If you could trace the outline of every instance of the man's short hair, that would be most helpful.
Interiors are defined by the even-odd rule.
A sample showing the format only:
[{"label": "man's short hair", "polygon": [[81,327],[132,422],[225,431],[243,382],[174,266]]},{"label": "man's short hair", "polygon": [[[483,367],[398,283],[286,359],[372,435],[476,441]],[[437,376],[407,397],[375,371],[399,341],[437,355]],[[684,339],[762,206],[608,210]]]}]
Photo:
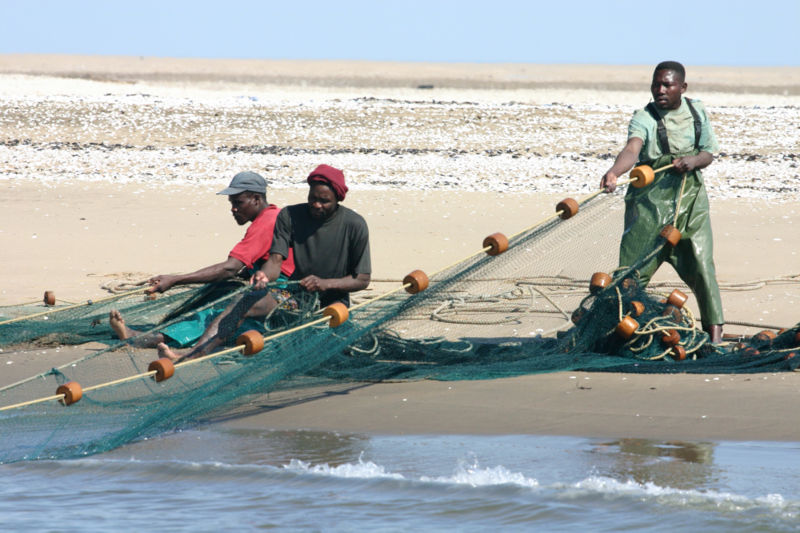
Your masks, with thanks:
[{"label": "man's short hair", "polygon": [[266,194],[261,192],[250,191],[246,191],[251,195],[260,197],[264,203],[268,203],[267,202]]},{"label": "man's short hair", "polygon": [[653,77],[659,70],[668,70],[676,72],[679,76],[682,82],[685,81],[685,70],[684,66],[680,63],[675,61],[663,61],[656,66],[653,73]]}]

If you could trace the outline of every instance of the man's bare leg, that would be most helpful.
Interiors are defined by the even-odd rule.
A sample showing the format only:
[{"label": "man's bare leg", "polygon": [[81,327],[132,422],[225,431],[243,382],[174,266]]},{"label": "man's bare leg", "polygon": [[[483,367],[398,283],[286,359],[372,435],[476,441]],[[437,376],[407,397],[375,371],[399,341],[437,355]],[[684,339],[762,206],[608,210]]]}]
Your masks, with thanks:
[{"label": "man's bare leg", "polygon": [[228,306],[225,311],[211,322],[192,350],[186,353],[182,353],[172,349],[162,341],[157,344],[159,357],[166,357],[176,362],[200,357],[208,354],[218,347],[239,328],[245,319],[249,317],[264,317],[278,305],[275,299],[268,293],[253,302],[253,299],[258,297],[257,292],[252,292]]},{"label": "man's bare leg", "polygon": [[120,340],[124,340],[131,339],[130,344],[138,347],[147,348],[155,347],[160,343],[165,341],[163,334],[157,332],[144,335],[142,333],[127,326],[121,314],[118,310],[112,310],[109,314],[109,323],[112,329]]}]

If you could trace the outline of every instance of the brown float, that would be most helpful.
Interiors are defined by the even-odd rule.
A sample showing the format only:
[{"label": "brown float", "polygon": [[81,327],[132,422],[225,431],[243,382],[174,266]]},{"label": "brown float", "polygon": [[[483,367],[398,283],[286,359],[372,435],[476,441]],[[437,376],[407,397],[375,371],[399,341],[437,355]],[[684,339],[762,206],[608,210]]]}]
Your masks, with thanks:
[{"label": "brown float", "polygon": [[636,188],[641,188],[651,184],[654,180],[655,176],[654,170],[648,165],[641,165],[633,168],[630,173],[630,177],[632,180],[631,185]]},{"label": "brown float", "polygon": [[155,371],[156,373],[153,377],[157,383],[168,379],[174,375],[175,368],[173,362],[168,358],[163,357],[153,361],[149,364],[148,369],[149,372]]},{"label": "brown float", "polygon": [[485,238],[483,242],[483,248],[491,247],[485,252],[491,256],[495,256],[505,252],[508,248],[508,238],[503,234],[498,232],[490,235]]},{"label": "brown float", "polygon": [[630,338],[639,326],[638,322],[631,317],[626,315],[619,323],[616,327],[615,330],[618,335],[624,339]]},{"label": "brown float", "polygon": [[671,225],[667,225],[663,227],[659,235],[664,238],[672,247],[675,247],[679,242],[681,238],[681,232]]},{"label": "brown float", "polygon": [[426,274],[421,270],[414,270],[403,278],[403,284],[407,292],[411,294],[416,294],[426,289],[429,284],[429,280]]},{"label": "brown float", "polygon": [[590,282],[590,291],[592,294],[596,294],[607,287],[611,284],[612,280],[611,276],[606,273],[602,272],[597,272],[592,275]]},{"label": "brown float", "polygon": [[82,388],[78,382],[72,381],[60,385],[57,389],[56,394],[64,395],[63,399],[59,400],[65,405],[68,406],[79,401],[82,397]]},{"label": "brown float", "polygon": [[565,220],[570,218],[579,212],[579,205],[577,201],[572,198],[566,198],[557,204],[556,208],[556,212],[559,213],[560,218]]},{"label": "brown float", "polygon": [[247,356],[260,352],[264,346],[264,339],[260,332],[253,330],[248,330],[238,336],[235,342],[236,346],[244,346],[243,354]]},{"label": "brown float", "polygon": [[332,327],[337,327],[343,323],[346,322],[349,316],[349,310],[342,302],[336,302],[324,308],[323,313],[324,316],[330,317],[329,326]]}]

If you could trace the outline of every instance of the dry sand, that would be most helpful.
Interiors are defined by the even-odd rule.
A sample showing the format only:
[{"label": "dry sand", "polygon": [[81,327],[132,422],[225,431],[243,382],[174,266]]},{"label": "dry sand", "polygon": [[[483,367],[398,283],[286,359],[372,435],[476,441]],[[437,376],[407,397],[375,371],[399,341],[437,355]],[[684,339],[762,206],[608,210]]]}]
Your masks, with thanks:
[{"label": "dry sand", "polygon": [[[281,62],[262,63],[116,58],[0,56],[0,111],[0,189],[1,305],[40,299],[43,289],[53,289],[62,301],[80,301],[105,294],[100,285],[119,280],[139,280],[156,273],[191,270],[221,260],[243,232],[231,219],[225,199],[214,195],[237,170],[256,168],[271,178],[270,201],[282,205],[303,201],[302,176],[315,161],[340,163],[353,179],[347,205],[364,215],[371,229],[375,293],[393,285],[412,268],[435,270],[473,252],[486,234],[496,231],[512,233],[551,213],[560,198],[592,190],[609,161],[605,155],[621,145],[629,110],[646,99],[647,69],[584,66],[388,65],[384,64]],[[670,439],[751,439],[800,440],[800,415],[791,407],[800,387],[800,374],[681,376],[557,373],[492,381],[387,383],[270,396],[252,407],[259,414],[226,423],[239,426],[392,433],[526,433]],[[720,109],[722,146],[736,146],[709,175],[718,273],[728,320],[752,325],[730,325],[727,331],[745,333],[798,323],[800,297],[797,189],[798,121],[776,121],[775,116],[795,117],[800,107],[798,69],[698,69],[707,83],[704,101],[726,101]],[[255,93],[270,114],[293,118],[301,105],[352,126],[358,145],[386,150],[381,157],[351,153],[346,160],[334,152],[354,140],[345,135],[324,139],[316,132],[267,140],[256,136],[259,124],[242,123],[230,129],[214,127],[214,112],[235,113],[228,96]],[[492,128],[453,135],[437,132],[456,147],[462,137],[467,154],[439,153],[391,155],[410,138],[430,152],[441,139],[427,134],[436,117],[468,116],[460,102],[473,102],[476,114],[497,113]],[[404,104],[405,123],[386,137],[369,128],[368,120],[337,115],[343,106],[370,115],[370,98],[421,101],[444,96],[457,104],[445,110],[419,104]],[[112,120],[96,109],[99,101],[114,111],[125,110],[132,121],[151,116],[170,98],[191,99],[176,109],[204,108],[172,130],[165,127],[178,119],[169,111],[143,128],[88,128],[78,117]],[[63,348],[0,354],[3,385],[79,355],[82,349]],[[523,102],[544,117],[543,102],[557,102],[553,120],[518,138],[501,102]],[[252,137],[251,145],[303,146],[304,153],[233,153],[216,157],[227,136],[236,140]],[[447,181],[455,163],[459,169],[476,167],[490,192],[463,191],[464,174]],[[609,111],[582,108],[597,117],[572,128],[559,128],[574,104],[603,106],[608,101]],[[574,142],[576,127],[586,148],[577,159],[560,157],[559,146]],[[195,180],[172,164],[184,160],[215,170]],[[624,72],[619,86],[598,88],[591,83],[602,72]],[[479,148],[499,145],[497,135],[519,155],[500,158]],[[756,175],[762,177],[745,190],[725,188],[726,181]],[[413,83],[434,80],[451,88],[420,93]],[[519,165],[512,174],[520,185],[502,185],[505,165]],[[527,86],[501,85],[522,72],[528,72]],[[591,133],[600,124],[613,133],[592,144]],[[677,278],[665,266],[654,281],[673,281]],[[552,124],[549,146],[535,136]],[[147,151],[137,140],[154,130]],[[21,118],[35,108],[42,112],[36,121]],[[541,150],[540,157],[523,154],[526,146]],[[132,146],[98,149],[94,142]],[[186,146],[198,141],[209,144],[206,151]],[[269,80],[254,72],[255,66],[269,71]],[[747,117],[748,127],[738,125],[733,117]],[[714,93],[715,83],[725,85],[726,92]],[[52,146],[59,141],[75,143],[72,147]],[[408,122],[416,116],[426,128]],[[129,96],[147,91],[155,97]],[[417,164],[416,174],[402,171]]]}]

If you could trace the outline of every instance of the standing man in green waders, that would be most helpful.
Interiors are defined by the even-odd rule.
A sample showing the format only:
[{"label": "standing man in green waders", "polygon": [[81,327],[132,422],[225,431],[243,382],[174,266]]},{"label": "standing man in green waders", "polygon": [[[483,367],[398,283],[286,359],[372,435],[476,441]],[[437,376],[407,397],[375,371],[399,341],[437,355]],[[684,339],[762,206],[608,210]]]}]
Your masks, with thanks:
[{"label": "standing man in green waders", "polygon": [[693,291],[698,301],[703,328],[715,344],[721,341],[724,318],[713,258],[713,248],[708,199],[700,170],[710,165],[718,146],[703,103],[683,96],[687,88],[684,68],[679,62],[667,61],[657,65],[653,74],[651,90],[654,101],[634,113],[629,125],[627,143],[601,181],[601,185],[608,193],[615,190],[618,177],[629,171],[636,164],[645,164],[655,169],[671,164],[672,168],[659,173],[651,185],[641,188],[629,187],[625,197],[625,226],[620,248],[620,266],[631,266],[640,258],[655,248],[660,231],[666,224],[672,224],[682,233],[681,241],[674,247],[666,247],[655,257],[640,267],[639,276],[642,287],[646,286],[661,263],[667,261],[673,266],[681,278]]}]

